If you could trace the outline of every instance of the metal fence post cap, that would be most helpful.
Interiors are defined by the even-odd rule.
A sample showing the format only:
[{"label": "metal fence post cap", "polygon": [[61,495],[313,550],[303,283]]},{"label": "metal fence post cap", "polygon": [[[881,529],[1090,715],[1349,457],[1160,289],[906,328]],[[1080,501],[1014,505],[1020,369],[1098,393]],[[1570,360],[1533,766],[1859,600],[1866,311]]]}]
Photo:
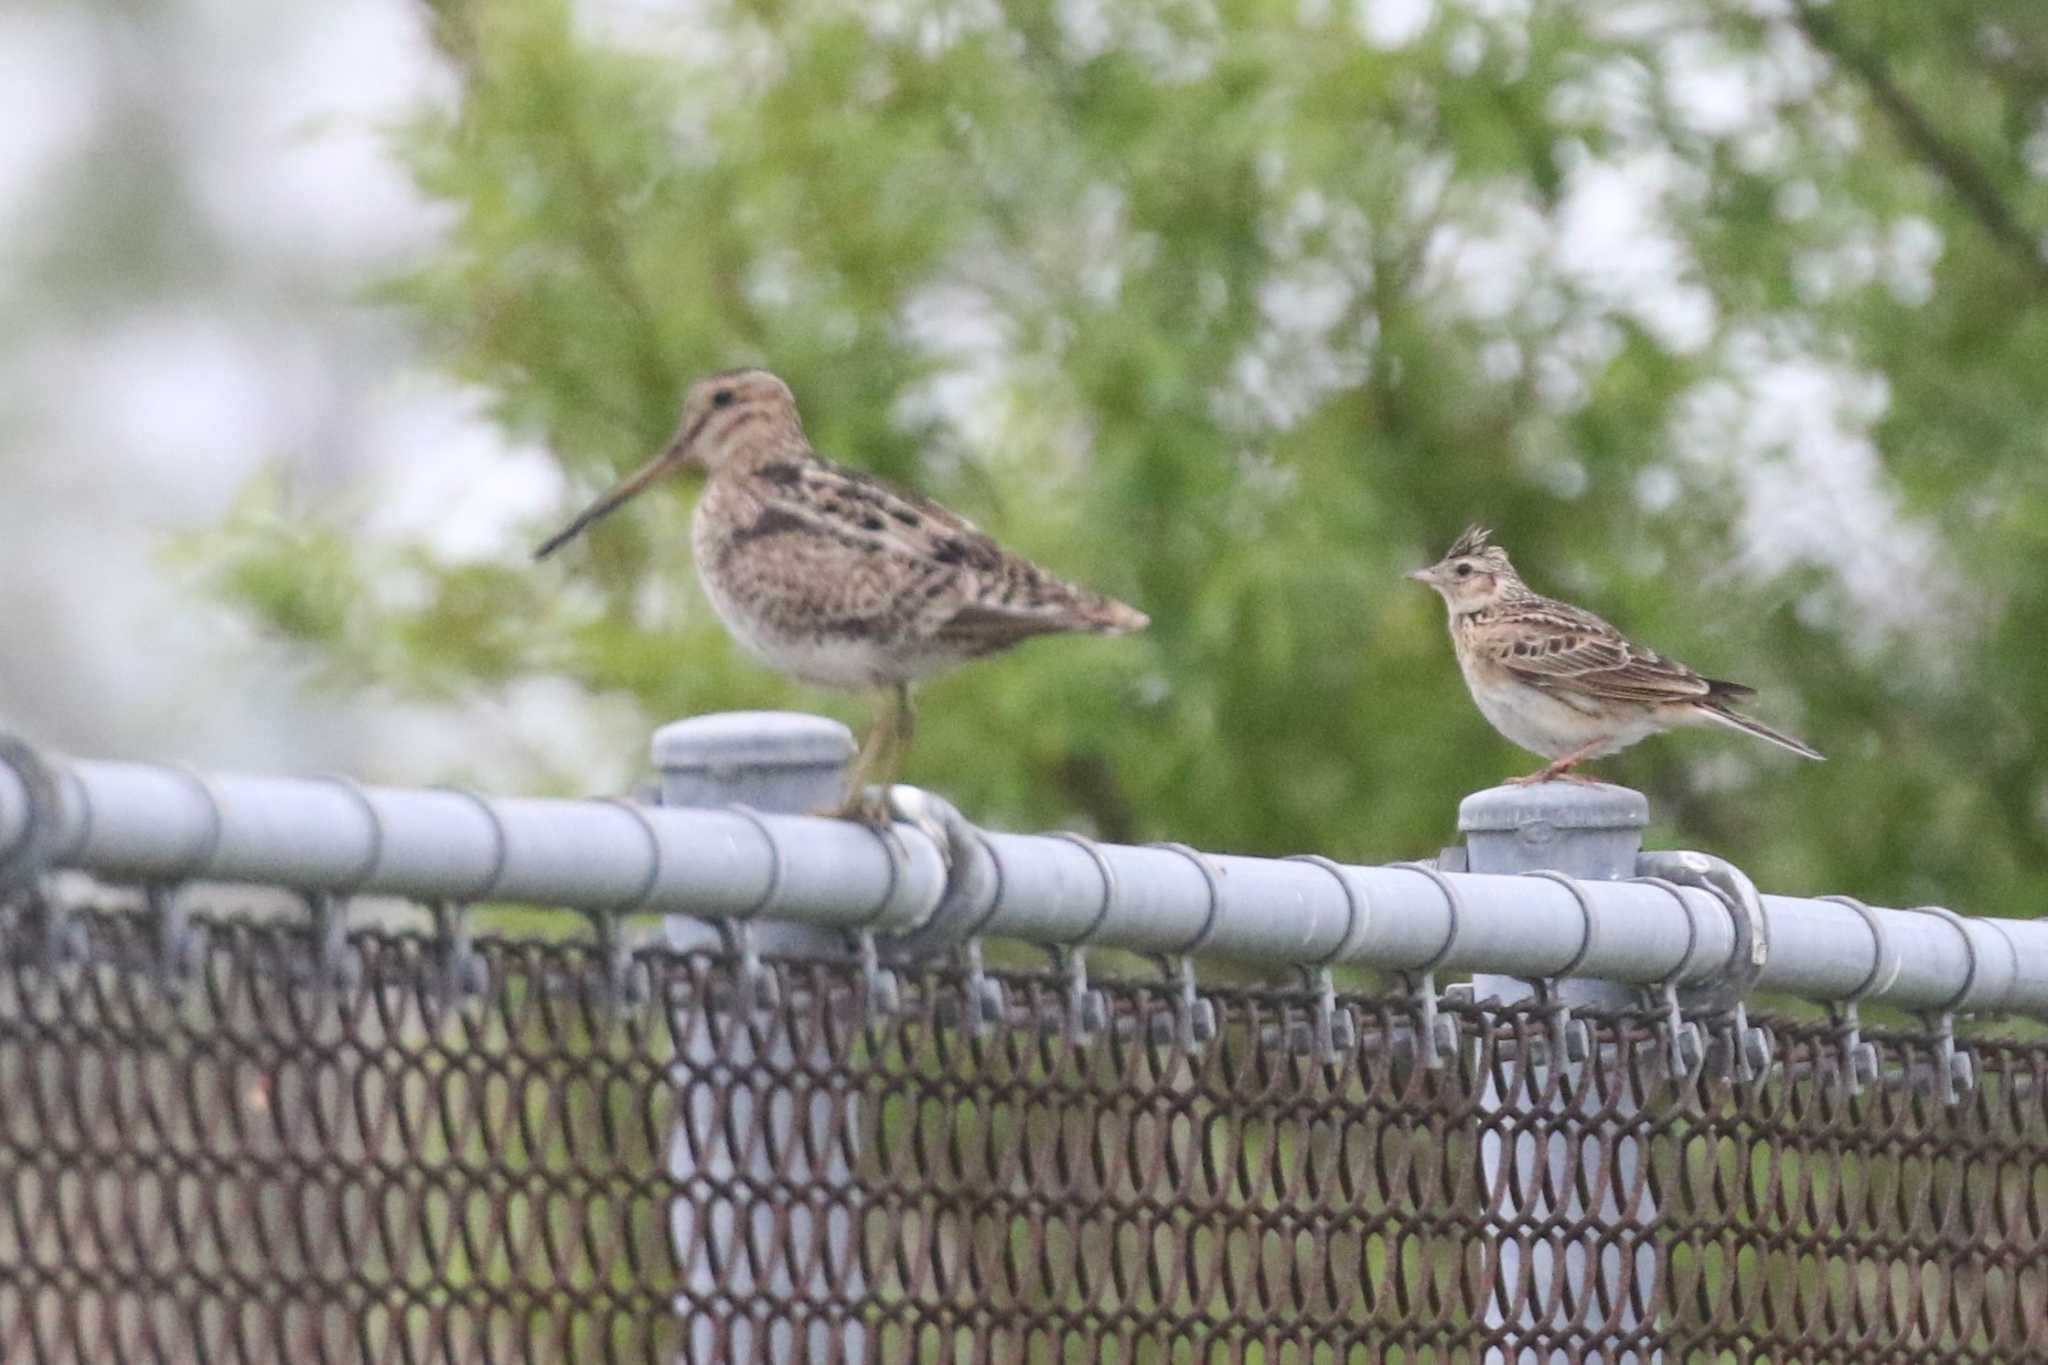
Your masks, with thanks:
[{"label": "metal fence post cap", "polygon": [[661,726],[654,734],[651,747],[653,764],[660,771],[785,767],[836,766],[849,762],[857,750],[853,734],[847,726],[827,717],[795,712],[771,711],[737,711],[689,717]]},{"label": "metal fence post cap", "polygon": [[1641,829],[1649,823],[1648,799],[1639,791],[1612,784],[1588,784],[1558,781],[1531,786],[1499,786],[1470,794],[1459,805],[1459,828],[1462,833],[1514,831],[1541,823],[1556,829]]},{"label": "metal fence post cap", "polygon": [[739,802],[770,811],[799,812],[830,804],[837,799],[846,768],[857,750],[850,728],[830,718],[794,712],[749,711],[708,714],[675,721],[656,730],[651,746],[653,763],[659,774],[664,806],[713,806]]},{"label": "metal fence post cap", "polygon": [[1515,873],[1548,868],[1583,878],[1613,879],[1633,875],[1633,865],[1649,815],[1648,801],[1639,791],[1615,785],[1554,782],[1525,787],[1502,786],[1471,794],[1460,804],[1459,829],[1465,835],[1470,869],[1475,872]]}]

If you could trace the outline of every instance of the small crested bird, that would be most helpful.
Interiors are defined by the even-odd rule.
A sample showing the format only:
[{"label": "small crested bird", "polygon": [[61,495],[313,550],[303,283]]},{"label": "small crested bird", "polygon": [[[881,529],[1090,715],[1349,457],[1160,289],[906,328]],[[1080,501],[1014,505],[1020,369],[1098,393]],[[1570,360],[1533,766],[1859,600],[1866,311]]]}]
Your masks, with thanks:
[{"label": "small crested bird", "polygon": [[1490,531],[1474,525],[1465,531],[1437,564],[1407,576],[1438,591],[1447,605],[1456,656],[1475,703],[1489,722],[1513,743],[1552,760],[1538,772],[1509,780],[1515,786],[1561,779],[1593,781],[1574,772],[1577,764],[1617,752],[1652,734],[1682,726],[1711,723],[1748,733],[1811,760],[1825,757],[1810,746],[1734,710],[1731,704],[1755,696],[1754,689],[1741,684],[1704,678],[1688,666],[1630,642],[1603,618],[1528,589],[1501,547],[1489,544]]},{"label": "small crested bird", "polygon": [[1120,601],[1081,588],[1006,550],[968,521],[930,500],[818,456],[803,431],[794,395],[780,377],[748,367],[707,376],[689,387],[676,433],[657,457],[610,489],[534,552],[545,557],[669,472],[691,469],[708,475],[692,521],[693,562],[714,611],[739,643],[768,666],[808,684],[836,689],[884,691],[882,703],[852,772],[843,813],[877,822],[883,813],[863,803],[867,782],[890,782],[910,744],[914,722],[911,682],[1041,635],[1070,632],[1116,635],[1144,629],[1149,618]]}]

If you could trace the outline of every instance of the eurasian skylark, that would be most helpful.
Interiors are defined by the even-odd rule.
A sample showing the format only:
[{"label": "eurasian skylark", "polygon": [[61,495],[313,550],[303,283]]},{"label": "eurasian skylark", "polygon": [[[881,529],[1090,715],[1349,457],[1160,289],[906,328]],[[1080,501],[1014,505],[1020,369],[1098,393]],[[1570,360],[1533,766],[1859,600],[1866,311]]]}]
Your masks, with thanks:
[{"label": "eurasian skylark", "polygon": [[1616,752],[1650,735],[1681,726],[1712,723],[1743,731],[1813,760],[1824,758],[1812,747],[1733,710],[1730,703],[1754,696],[1754,689],[1737,683],[1706,679],[1687,666],[1630,642],[1603,618],[1528,589],[1501,548],[1488,543],[1490,532],[1476,526],[1467,529],[1436,565],[1407,575],[1437,590],[1447,605],[1456,656],[1475,703],[1491,724],[1510,741],[1552,760],[1538,772],[1509,780],[1518,786],[1562,778],[1592,781],[1573,772],[1576,764]]},{"label": "eurasian skylark", "polygon": [[842,814],[881,818],[862,798],[869,779],[888,784],[908,749],[914,724],[910,682],[1040,635],[1079,631],[1112,636],[1143,629],[1149,618],[1122,602],[1082,589],[1007,551],[965,519],[926,498],[821,458],[806,438],[792,393],[780,377],[753,367],[711,375],[690,386],[676,433],[659,456],[604,494],[534,553],[541,559],[672,470],[697,469],[709,475],[691,522],[694,565],[713,609],[738,642],[770,667],[817,687],[886,692],[854,768]]}]

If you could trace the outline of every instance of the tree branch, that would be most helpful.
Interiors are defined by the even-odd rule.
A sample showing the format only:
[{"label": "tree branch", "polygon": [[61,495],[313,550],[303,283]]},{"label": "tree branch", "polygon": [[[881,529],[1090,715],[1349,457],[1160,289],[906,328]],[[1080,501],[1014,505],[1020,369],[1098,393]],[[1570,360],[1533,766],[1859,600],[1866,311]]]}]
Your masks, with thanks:
[{"label": "tree branch", "polygon": [[449,62],[465,73],[476,58],[479,46],[476,17],[464,0],[422,0],[428,22],[428,31],[433,44]]},{"label": "tree branch", "polygon": [[[666,361],[659,318],[634,273],[626,234],[617,217],[617,200],[592,157],[592,136],[581,102],[553,129],[557,140],[551,149],[574,185],[574,242],[591,272],[627,315],[632,331],[630,342],[640,393],[665,404],[673,398],[676,380]],[[421,0],[433,42],[468,87],[488,80],[482,34],[484,0]],[[601,414],[642,440],[648,439],[646,427],[601,398],[595,385],[575,376],[584,398]],[[560,38],[565,54],[574,38],[565,21]]]},{"label": "tree branch", "polygon": [[2048,292],[2048,261],[2037,238],[2024,226],[1990,173],[1963,147],[1944,135],[1896,82],[1882,57],[1844,36],[1833,15],[1802,0],[1795,0],[1792,11],[1796,25],[1816,48],[1840,63],[1860,80],[1906,147],[1951,190],[1992,238],[2012,255],[2032,284]]}]

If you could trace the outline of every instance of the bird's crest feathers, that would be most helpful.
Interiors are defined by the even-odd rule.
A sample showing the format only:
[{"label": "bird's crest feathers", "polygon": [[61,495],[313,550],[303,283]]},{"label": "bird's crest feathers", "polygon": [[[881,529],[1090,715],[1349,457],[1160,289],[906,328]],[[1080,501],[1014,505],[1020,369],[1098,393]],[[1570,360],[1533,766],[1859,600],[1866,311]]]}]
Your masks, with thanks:
[{"label": "bird's crest feathers", "polygon": [[1463,556],[1480,554],[1488,548],[1492,532],[1489,528],[1476,523],[1467,527],[1446,552],[1444,558],[1451,559]]}]

